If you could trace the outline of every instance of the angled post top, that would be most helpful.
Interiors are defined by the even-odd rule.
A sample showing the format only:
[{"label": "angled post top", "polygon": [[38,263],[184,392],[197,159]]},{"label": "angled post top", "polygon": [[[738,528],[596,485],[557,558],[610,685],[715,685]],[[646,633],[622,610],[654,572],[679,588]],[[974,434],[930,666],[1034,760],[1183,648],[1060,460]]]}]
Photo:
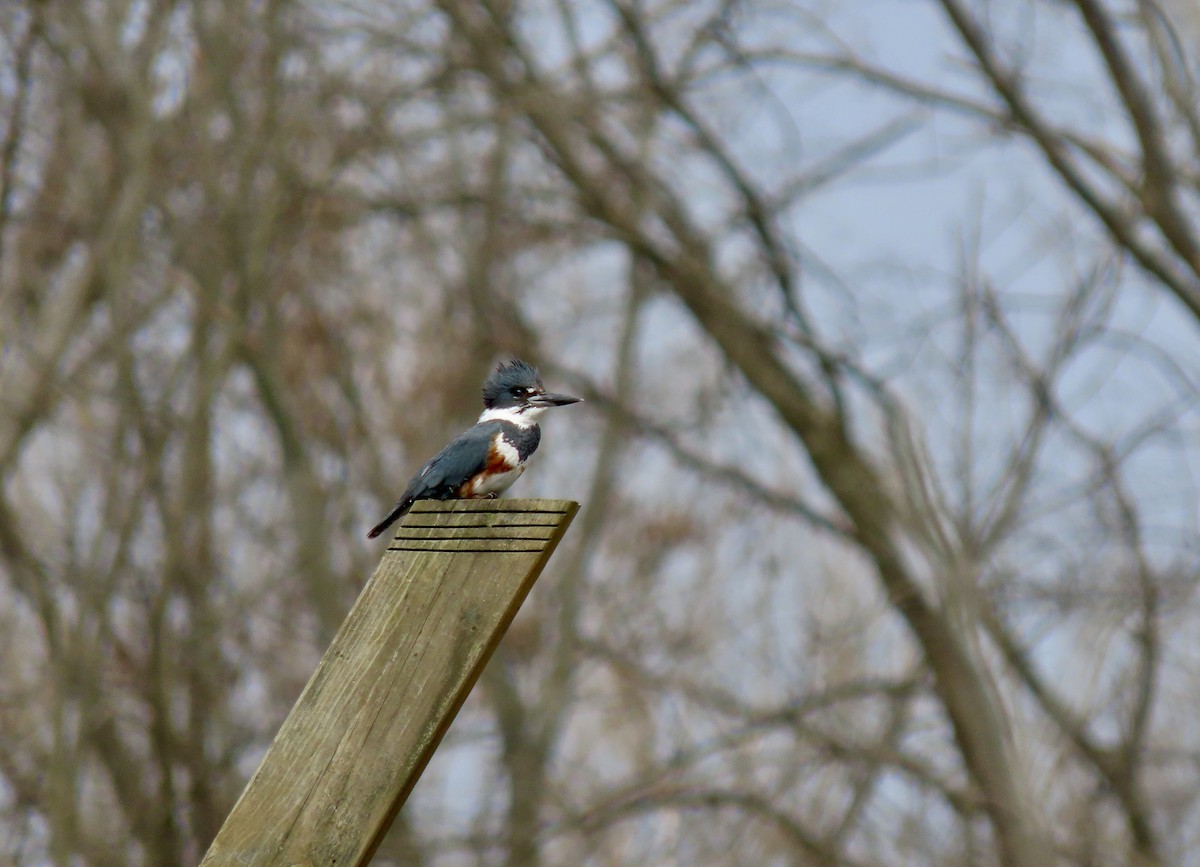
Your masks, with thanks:
[{"label": "angled post top", "polygon": [[379,844],[578,509],[578,503],[565,500],[481,500],[418,501],[400,523],[383,556],[202,861],[201,867],[224,865],[283,867],[294,865],[367,865]]}]

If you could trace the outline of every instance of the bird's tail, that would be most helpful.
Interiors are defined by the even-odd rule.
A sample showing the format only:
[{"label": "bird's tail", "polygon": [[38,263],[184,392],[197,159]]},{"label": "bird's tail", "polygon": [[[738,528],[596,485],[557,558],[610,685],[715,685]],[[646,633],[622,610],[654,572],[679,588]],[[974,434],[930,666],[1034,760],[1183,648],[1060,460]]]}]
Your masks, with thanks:
[{"label": "bird's tail", "polygon": [[377,537],[382,533],[409,510],[413,504],[414,499],[406,498],[396,504],[392,511],[378,524],[369,531],[367,538],[372,539]]}]

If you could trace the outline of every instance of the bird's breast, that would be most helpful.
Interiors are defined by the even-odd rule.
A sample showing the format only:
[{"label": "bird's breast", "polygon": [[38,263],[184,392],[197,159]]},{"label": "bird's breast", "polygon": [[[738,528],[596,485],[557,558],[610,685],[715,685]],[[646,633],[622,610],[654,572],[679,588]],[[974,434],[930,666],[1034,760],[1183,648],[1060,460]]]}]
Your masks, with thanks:
[{"label": "bird's breast", "polygon": [[524,461],[530,452],[523,453],[519,443],[512,442],[503,431],[495,435],[489,444],[488,453],[484,468],[466,481],[460,489],[459,496],[466,498],[480,498],[501,493],[509,487],[525,471]]},{"label": "bird's breast", "polygon": [[507,454],[515,455],[515,463],[523,463],[537,448],[540,441],[540,428],[536,425],[519,426],[514,424],[504,423],[494,440],[498,447],[505,449]]},{"label": "bird's breast", "polygon": [[465,484],[460,492],[460,496],[464,498],[482,498],[501,493],[509,487],[524,471],[524,465],[519,465],[510,470],[490,472],[486,470],[476,475]]}]

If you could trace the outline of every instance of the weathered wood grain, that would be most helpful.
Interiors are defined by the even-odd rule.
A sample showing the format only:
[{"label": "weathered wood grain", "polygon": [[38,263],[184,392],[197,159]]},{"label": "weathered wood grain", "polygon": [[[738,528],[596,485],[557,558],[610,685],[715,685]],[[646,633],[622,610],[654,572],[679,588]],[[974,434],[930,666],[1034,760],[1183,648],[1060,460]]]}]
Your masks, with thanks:
[{"label": "weathered wood grain", "polygon": [[382,559],[202,861],[202,867],[225,865],[365,865],[375,850],[577,510],[575,502],[556,500],[419,501],[404,519]]}]

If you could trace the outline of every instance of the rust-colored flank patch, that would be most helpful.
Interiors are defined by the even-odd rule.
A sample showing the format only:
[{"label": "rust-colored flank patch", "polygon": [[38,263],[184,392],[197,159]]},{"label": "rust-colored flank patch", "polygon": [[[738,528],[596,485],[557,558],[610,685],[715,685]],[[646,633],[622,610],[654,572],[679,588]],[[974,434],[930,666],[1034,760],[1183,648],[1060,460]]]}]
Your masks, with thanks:
[{"label": "rust-colored flank patch", "polygon": [[489,445],[487,459],[485,466],[481,471],[473,476],[464,483],[459,490],[459,497],[464,498],[471,498],[476,496],[476,491],[488,477],[510,472],[515,468],[497,447],[495,439]]}]

